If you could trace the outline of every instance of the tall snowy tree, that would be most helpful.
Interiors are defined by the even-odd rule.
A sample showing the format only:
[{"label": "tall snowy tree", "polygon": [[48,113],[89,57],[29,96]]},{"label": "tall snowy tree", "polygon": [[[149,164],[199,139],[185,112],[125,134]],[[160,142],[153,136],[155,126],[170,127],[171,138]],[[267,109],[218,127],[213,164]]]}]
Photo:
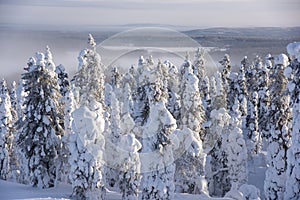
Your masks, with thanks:
[{"label": "tall snowy tree", "polygon": [[[137,81],[137,87],[135,91],[134,90],[133,100],[134,104],[133,117],[137,125],[141,126],[145,124],[148,117],[149,111],[149,102],[147,94],[147,92],[150,88],[150,82],[149,84],[150,74],[153,69],[153,66],[146,62],[146,61],[142,55],[138,62],[138,66],[136,74],[135,72],[135,77]],[[132,72],[134,72],[134,68],[132,68]]]},{"label": "tall snowy tree", "polygon": [[65,70],[65,67],[62,65],[58,65],[55,69],[55,71],[58,77],[58,83],[60,88],[60,92],[63,97],[67,95],[65,94],[69,91],[70,87],[70,84],[68,78],[68,74]]},{"label": "tall snowy tree", "polygon": [[259,130],[261,133],[263,138],[269,131],[268,121],[269,117],[270,95],[269,87],[270,83],[269,78],[269,70],[265,64],[258,72],[258,77],[259,75],[258,82],[258,120]]},{"label": "tall snowy tree", "polygon": [[261,136],[258,129],[258,96],[257,92],[253,92],[252,95],[252,97],[248,98],[248,107],[247,124],[246,126],[248,131],[247,132],[247,147],[249,152],[248,156],[251,157],[251,155],[260,153],[262,146]]},{"label": "tall snowy tree", "polygon": [[[198,85],[199,80],[198,80],[197,76],[187,70],[186,70],[182,77],[181,88],[181,106],[182,104],[181,113],[181,129],[189,129],[193,132],[193,137],[201,144],[199,152],[202,152],[202,142],[205,136],[205,131],[202,126],[205,121],[205,112],[203,108],[199,90]],[[206,193],[208,192],[202,189],[207,187],[205,186],[199,185],[196,183],[201,183],[200,179],[204,179],[204,157],[203,153],[195,154],[190,154],[190,152],[185,152],[176,162],[176,172],[175,179],[182,184],[177,187],[181,187],[181,192],[196,193]]]},{"label": "tall snowy tree", "polygon": [[141,162],[142,179],[141,190],[141,199],[174,199],[174,179],[175,167],[173,153],[172,140],[170,136],[176,128],[176,121],[166,107],[164,98],[161,94],[162,85],[156,84],[161,82],[157,80],[154,85],[153,84],[148,92],[150,108],[149,118],[143,127],[142,139]]},{"label": "tall snowy tree", "polygon": [[233,105],[232,117],[225,113],[224,117],[225,121],[222,123],[225,123],[222,131],[221,136],[217,141],[214,147],[211,152],[211,158],[210,163],[211,169],[211,173],[209,176],[209,187],[211,195],[216,196],[224,196],[235,184],[239,187],[243,184],[247,183],[247,150],[245,142],[243,138],[242,130],[240,129],[241,123],[240,118],[239,103],[236,99],[234,107]]},{"label": "tall snowy tree", "polygon": [[210,81],[208,76],[205,76],[203,80],[203,106],[206,111],[206,115],[208,118],[208,111],[209,113],[211,108],[211,104],[210,87]]},{"label": "tall snowy tree", "polygon": [[176,120],[177,122],[177,126],[181,125],[180,124],[181,112],[180,113],[181,107],[181,102],[179,94],[179,74],[176,66],[170,62],[169,61],[165,61],[165,63],[163,63],[169,67],[169,73],[168,71],[169,76],[168,85],[168,90],[169,96],[167,106],[168,109]]},{"label": "tall snowy tree", "polygon": [[12,125],[11,129],[12,133],[12,140],[10,158],[11,179],[18,181],[20,180],[20,164],[19,160],[17,144],[16,140],[17,134],[16,128],[15,126],[18,120],[18,113],[17,115],[18,103],[16,90],[17,88],[16,83],[17,82],[13,81],[10,88],[9,93],[11,105],[11,109],[10,110],[12,117]]},{"label": "tall snowy tree", "polygon": [[11,106],[10,97],[9,97],[7,85],[5,80],[2,80],[0,87],[1,87],[0,94],[0,179],[6,180],[6,179],[10,178],[11,166],[11,157],[13,153],[12,145],[13,145],[12,123]]},{"label": "tall snowy tree", "polygon": [[[69,155],[70,153],[68,147],[69,138],[70,134],[67,134],[65,122],[69,123],[65,120],[63,122],[62,120],[62,125],[65,131],[63,136],[62,137],[62,149],[59,156],[61,160],[59,170],[58,176],[58,180],[64,182],[68,182],[68,175],[70,170],[70,166],[68,162]],[[65,70],[64,66],[63,65],[59,65],[55,67],[55,72],[58,80],[59,90],[61,95],[60,104],[62,108],[63,112],[62,111],[63,118],[66,119],[65,113],[66,115],[71,114],[67,112],[65,112],[66,110],[66,106],[68,99],[67,94],[68,96],[68,92],[70,89],[70,84],[68,78],[68,74]],[[49,63],[53,63],[52,58],[52,54],[49,47],[47,47],[46,51],[46,55],[48,55],[48,59],[47,59]]]},{"label": "tall snowy tree", "polygon": [[11,104],[11,110],[13,123],[17,122],[18,118],[17,110],[18,105],[17,94],[16,89],[17,91],[17,86],[15,81],[13,81],[11,85],[11,87],[9,91],[9,93]]},{"label": "tall snowy tree", "polygon": [[241,62],[240,70],[239,71],[237,84],[238,94],[238,98],[240,105],[240,109],[242,113],[242,130],[245,131],[246,129],[246,125],[247,107],[247,98],[248,94],[246,81],[245,70],[249,65],[247,57],[244,57],[244,58]]},{"label": "tall snowy tree", "polygon": [[210,129],[210,134],[213,134],[214,136],[212,143],[212,148],[209,153],[210,157],[209,168],[207,176],[208,176],[208,187],[210,195],[215,196],[224,196],[226,192],[230,190],[230,182],[228,177],[227,156],[228,156],[224,150],[223,141],[227,139],[227,134],[230,132],[229,127],[229,121],[230,117],[227,112],[223,107],[218,110],[212,110],[211,115],[212,123]]},{"label": "tall snowy tree", "polygon": [[231,80],[230,81],[231,67],[231,63],[230,58],[228,54],[225,54],[224,58],[220,61],[219,62],[222,66],[222,70],[221,75],[223,83],[224,93],[224,94],[227,99],[226,98],[227,104],[225,105],[230,106],[230,103],[234,103],[232,102],[231,102],[227,95],[229,92],[230,88],[230,84]]},{"label": "tall snowy tree", "polygon": [[253,63],[249,63],[249,61],[247,57],[246,56],[242,62],[242,66],[243,64],[245,68],[245,73],[246,81],[247,91],[250,97],[251,95],[252,97],[252,93],[257,90],[255,90],[257,84],[256,83],[256,69]]},{"label": "tall snowy tree", "polygon": [[77,104],[74,96],[74,92],[75,88],[73,88],[68,91],[66,91],[64,98],[63,96],[64,108],[64,130],[65,130],[64,134],[62,138],[62,144],[61,159],[61,163],[60,178],[59,176],[60,181],[65,182],[63,183],[68,183],[70,182],[69,178],[69,174],[71,170],[71,167],[69,162],[70,152],[69,147],[70,137],[73,133],[74,134],[72,126],[73,122],[72,112],[77,108]]},{"label": "tall snowy tree", "polygon": [[290,128],[291,112],[291,108],[289,107],[290,99],[289,95],[285,94],[287,80],[283,73],[288,61],[287,55],[281,54],[275,58],[275,71],[273,74],[273,78],[274,82],[271,86],[271,96],[272,96],[270,108],[270,129],[268,137],[268,145],[267,150],[268,152],[267,159],[269,166],[267,170],[264,185],[265,197],[268,199],[283,199],[284,193],[286,189],[285,185],[287,165],[287,151],[290,146]]},{"label": "tall snowy tree", "polygon": [[204,77],[206,76],[205,67],[205,59],[204,57],[205,53],[203,49],[198,48],[195,54],[195,58],[193,64],[193,72],[197,77],[199,80],[198,85],[200,93],[201,98],[203,99],[204,97],[204,90],[203,90],[205,86],[204,81]]},{"label": "tall snowy tree", "polygon": [[[230,132],[228,133],[227,140],[224,141],[224,147],[225,151],[228,156],[227,157],[228,176],[231,186],[232,187],[235,183],[239,187],[244,184],[247,183],[248,179],[247,162],[247,150],[245,142],[242,131],[239,126],[241,122],[239,118],[235,116],[230,118],[230,123],[229,121],[230,129],[229,127]],[[238,105],[234,107],[238,108]],[[236,103],[238,104],[238,100]],[[240,111],[235,111],[238,112]]]},{"label": "tall snowy tree", "polygon": [[300,198],[300,161],[299,154],[300,140],[299,136],[300,130],[300,126],[299,122],[300,118],[300,78],[299,80],[300,74],[300,51],[299,53],[300,46],[300,42],[296,42],[288,44],[287,48],[291,61],[290,65],[286,68],[285,73],[286,77],[289,78],[288,90],[291,96],[291,105],[293,109],[292,127],[291,140],[291,146],[287,152],[287,163],[286,184],[286,188],[284,196],[284,200],[295,200]]},{"label": "tall snowy tree", "polygon": [[62,122],[60,107],[59,102],[60,95],[57,80],[55,77],[54,69],[50,68],[46,65],[45,55],[42,53],[36,53],[36,64],[34,58],[31,58],[28,63],[28,67],[24,69],[28,71],[22,75],[24,89],[27,94],[24,104],[25,104],[25,116],[20,123],[21,132],[18,138],[18,143],[20,144],[28,165],[30,181],[33,186],[37,186],[41,188],[48,188],[54,186],[57,175],[57,165],[58,157],[61,146],[61,136],[63,133],[63,129],[60,125]]},{"label": "tall snowy tree", "polygon": [[227,109],[227,96],[222,79],[222,75],[220,72],[216,72],[214,81],[216,82],[212,81],[211,80],[212,91],[210,92],[214,93],[214,92],[216,93],[212,95],[212,109],[218,109],[223,108]]},{"label": "tall snowy tree", "polygon": [[234,106],[235,100],[236,97],[239,96],[239,92],[238,77],[238,73],[234,72],[231,72],[230,75],[229,80],[228,84],[229,82],[229,90],[227,96],[228,103],[227,104],[227,108],[230,112],[231,111],[233,106]]},{"label": "tall snowy tree", "polygon": [[[138,150],[140,150],[141,146],[140,142],[136,139],[133,131],[135,124],[129,113],[127,108],[120,109],[121,105],[114,93],[112,93],[111,102],[111,117],[110,130],[109,134],[106,139],[106,149],[107,175],[107,179],[110,181],[109,184],[114,184],[118,186],[122,194],[122,199],[137,199],[138,195],[138,191],[140,183],[140,160]],[[124,107],[128,106],[123,104]]]},{"label": "tall snowy tree", "polygon": [[87,198],[96,199],[103,199],[105,195],[104,182],[104,153],[105,143],[104,132],[106,124],[106,118],[104,100],[104,83],[103,66],[100,55],[96,51],[96,44],[91,34],[89,34],[88,41],[88,48],[81,51],[78,56],[79,64],[79,70],[74,76],[73,81],[79,92],[79,103],[78,108],[74,110],[72,115],[74,122],[72,128],[74,132],[70,137],[70,142],[69,147],[71,154],[69,160],[71,166],[70,179],[75,197],[83,199]]},{"label": "tall snowy tree", "polygon": [[116,67],[115,66],[112,70],[111,83],[112,87],[114,88],[118,88],[120,87],[121,75]]}]

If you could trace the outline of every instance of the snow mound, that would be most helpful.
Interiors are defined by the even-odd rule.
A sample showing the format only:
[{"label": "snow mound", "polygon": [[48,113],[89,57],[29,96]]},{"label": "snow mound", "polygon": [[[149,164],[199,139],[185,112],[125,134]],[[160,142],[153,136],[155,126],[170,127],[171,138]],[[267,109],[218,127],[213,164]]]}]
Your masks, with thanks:
[{"label": "snow mound", "polygon": [[233,182],[230,191],[228,191],[225,195],[225,197],[231,198],[237,200],[245,200],[244,195],[243,197],[243,193],[240,192],[237,188],[237,183]]},{"label": "snow mound", "polygon": [[287,51],[288,53],[292,60],[293,59],[297,59],[299,63],[300,61],[300,42],[294,42],[287,45]]},{"label": "snow mound", "polygon": [[244,185],[240,186],[239,191],[243,193],[243,195],[246,199],[253,200],[260,200],[260,193],[259,189],[254,186],[255,185],[242,184]]}]

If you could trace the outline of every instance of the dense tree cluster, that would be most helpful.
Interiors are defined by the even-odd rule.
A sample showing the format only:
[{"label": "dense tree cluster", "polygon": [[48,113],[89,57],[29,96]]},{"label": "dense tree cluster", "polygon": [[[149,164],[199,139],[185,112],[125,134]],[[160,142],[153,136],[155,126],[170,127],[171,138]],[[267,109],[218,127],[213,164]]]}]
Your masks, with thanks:
[{"label": "dense tree cluster", "polygon": [[267,55],[264,63],[258,55],[251,63],[246,56],[242,59],[239,71],[233,73],[229,55],[225,55],[220,62],[220,70],[210,77],[206,73],[206,63],[204,49],[197,49],[192,60],[188,54],[181,66],[177,67],[169,61],[156,62],[152,56],[148,58],[140,57],[137,66],[133,65],[123,74],[113,67],[111,77],[105,77],[105,68],[97,51],[94,38],[89,34],[87,48],[80,51],[78,58],[79,64],[78,71],[70,81],[63,65],[56,66],[53,61],[53,55],[47,45],[45,53],[38,52],[28,60],[22,79],[18,85],[14,82],[10,88],[4,79],[0,83],[0,178],[4,180],[10,179],[42,188],[54,187],[59,181],[73,185],[73,198],[86,199],[105,199],[106,188],[120,192],[123,199],[173,199],[175,191],[208,196],[227,197],[239,196],[246,199],[260,199],[256,187],[247,184],[249,175],[248,162],[252,162],[265,150],[268,165],[264,185],[264,195],[266,199],[299,199],[300,189],[299,129],[300,74],[298,43],[288,45],[289,58],[283,54],[276,56]]}]

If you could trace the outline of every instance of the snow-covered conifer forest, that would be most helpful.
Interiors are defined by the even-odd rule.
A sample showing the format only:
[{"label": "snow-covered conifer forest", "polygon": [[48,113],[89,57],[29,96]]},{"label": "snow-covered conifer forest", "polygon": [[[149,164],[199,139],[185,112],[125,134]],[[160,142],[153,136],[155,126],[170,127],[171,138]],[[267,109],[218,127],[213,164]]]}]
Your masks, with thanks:
[{"label": "snow-covered conifer forest", "polygon": [[[86,47],[78,52],[78,70],[71,78],[63,65],[54,63],[55,53],[48,47],[29,58],[20,80],[9,84],[3,79],[0,84],[0,187],[4,188],[19,183],[18,187],[25,190],[32,186],[38,189],[30,192],[50,191],[49,198],[87,199],[161,200],[182,199],[223,199],[252,200],[266,199],[275,200],[300,200],[300,42],[287,44],[287,54],[257,56],[253,61],[242,57],[238,70],[233,70],[229,54],[219,59],[219,70],[210,75],[206,71],[205,49],[198,48],[187,54],[179,66],[174,65],[171,60],[163,60],[142,55],[131,62],[137,64],[129,67],[127,72],[123,73],[116,67],[111,68],[108,77],[107,68],[103,63],[93,36],[89,33]],[[56,195],[63,191],[66,196]]]}]

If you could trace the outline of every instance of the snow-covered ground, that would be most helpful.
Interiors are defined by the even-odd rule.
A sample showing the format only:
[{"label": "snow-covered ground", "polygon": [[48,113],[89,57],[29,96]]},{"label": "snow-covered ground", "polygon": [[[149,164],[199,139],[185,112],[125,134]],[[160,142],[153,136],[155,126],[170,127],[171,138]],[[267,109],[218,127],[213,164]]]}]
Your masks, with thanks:
[{"label": "snow-covered ground", "polygon": [[[65,185],[59,184],[56,188],[46,189],[42,189],[31,187],[33,186],[24,185],[7,181],[0,180],[0,200],[38,200],[45,199],[49,200],[53,199],[58,200],[62,200],[71,199],[72,189],[70,185]],[[204,199],[202,200],[208,199],[212,200],[216,199],[229,200],[229,198],[207,198],[203,196],[199,195],[181,194],[175,194],[175,200],[195,200]],[[121,195],[115,192],[109,191],[106,197],[107,200],[121,200]]]},{"label": "snow-covered ground", "polygon": [[[72,190],[71,185],[59,184],[56,188],[44,189],[35,188],[29,185],[24,185],[7,181],[0,180],[0,200],[12,200],[17,199],[19,200],[24,199],[28,200],[43,199],[51,200],[52,199],[71,199]],[[265,172],[266,168],[264,166],[264,161],[263,157],[258,157],[254,158],[254,162],[250,164],[249,169],[249,180],[248,184],[252,184],[259,188],[261,193],[261,199],[263,199],[263,183],[265,176]],[[175,194],[175,200],[203,200],[207,199],[212,200],[228,200],[231,198],[208,198],[204,196],[199,195],[183,194]],[[108,191],[106,200],[121,200],[121,194],[112,191]]]}]

